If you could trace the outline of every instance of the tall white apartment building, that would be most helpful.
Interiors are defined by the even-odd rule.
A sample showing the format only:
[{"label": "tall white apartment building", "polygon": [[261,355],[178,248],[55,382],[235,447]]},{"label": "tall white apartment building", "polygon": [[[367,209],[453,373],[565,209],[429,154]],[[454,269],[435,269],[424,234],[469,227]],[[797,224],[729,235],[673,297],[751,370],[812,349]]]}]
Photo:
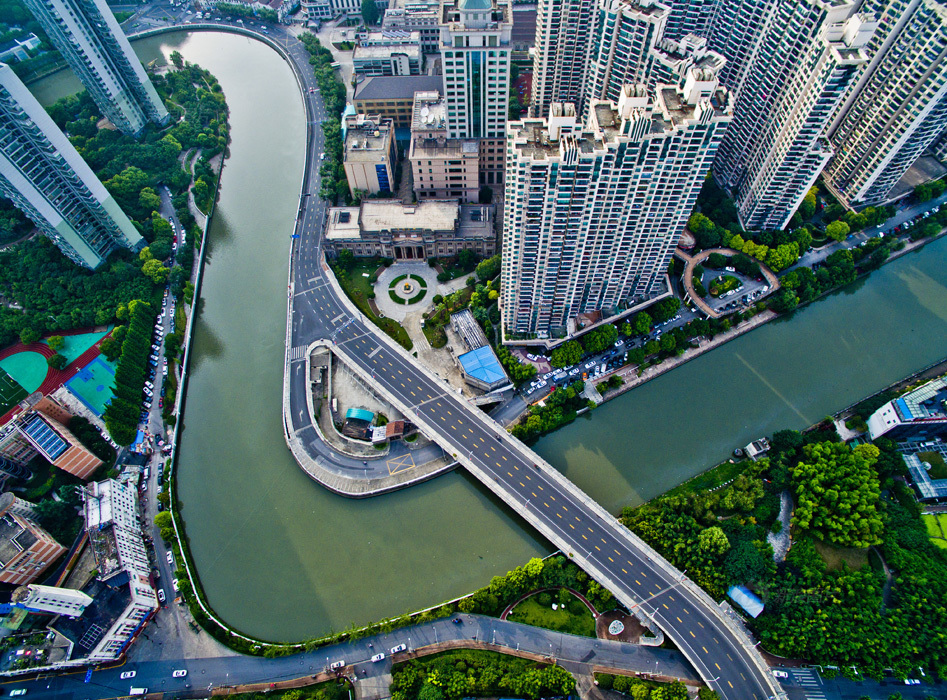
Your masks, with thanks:
[{"label": "tall white apartment building", "polygon": [[105,0],[24,0],[26,5],[86,88],[105,117],[126,134],[138,135],[149,121],[161,124],[167,123],[169,114]]},{"label": "tall white apartment building", "polygon": [[80,590],[35,584],[18,587],[13,593],[12,601],[16,606],[33,611],[79,617],[92,601],[92,597]]},{"label": "tall white apartment building", "polygon": [[774,106],[769,120],[754,142],[744,145],[747,152],[745,176],[738,182],[734,194],[739,213],[745,227],[753,229],[784,229],[833,153],[825,137],[833,116],[853,85],[858,79],[867,60],[864,50],[877,25],[869,18],[856,14],[844,22],[824,26],[821,34],[800,61]]},{"label": "tall white apartment building", "polygon": [[665,25],[670,12],[667,6],[654,0],[600,0],[594,21],[583,103],[579,111],[584,114],[587,106],[598,100],[617,101],[625,85],[631,85],[648,82],[654,57],[653,50],[664,33]]},{"label": "tall white apartment building", "polygon": [[606,317],[655,292],[664,276],[670,259],[732,113],[730,97],[711,74],[697,69],[690,71],[682,87],[659,85],[653,91],[640,84],[623,88],[616,103],[597,101],[590,106],[587,126],[581,128],[573,105],[553,104],[548,120],[527,120],[509,123],[502,274],[502,315],[506,342],[570,334],[577,314],[599,311]]},{"label": "tall white apartment building", "polygon": [[836,153],[825,170],[825,182],[845,204],[859,206],[872,205],[884,202],[890,191],[915,161],[932,143],[947,125],[947,6],[936,0],[868,0],[863,7],[877,13],[880,26],[876,39],[871,43],[872,61],[867,72],[830,131],[829,138]]},{"label": "tall white apartment building", "polygon": [[144,543],[138,514],[136,486],[132,481],[109,480],[87,484],[83,490],[84,508],[86,526],[100,576],[104,578],[119,570],[123,570],[146,579],[150,576],[151,569]]},{"label": "tall white apartment building", "polygon": [[[735,86],[735,117],[721,145],[713,167],[714,176],[723,187],[735,192],[747,192],[751,188],[758,192],[768,188],[765,182],[754,182],[762,166],[767,144],[774,148],[779,137],[790,141],[795,138],[791,131],[780,137],[781,124],[792,122],[792,114],[798,107],[790,97],[800,86],[799,81],[809,76],[800,76],[802,63],[808,57],[814,59],[828,27],[845,22],[854,12],[855,2],[840,3],[836,0],[775,0],[767,9],[755,47],[749,51],[743,78]],[[813,121],[806,127],[811,135],[821,134],[830,125],[834,114],[824,113],[824,123],[817,125]],[[732,55],[720,50],[727,59],[731,75],[735,74],[731,61]],[[780,215],[775,211],[768,215],[776,220]]]},{"label": "tall white apartment building", "polygon": [[588,63],[593,19],[596,15],[596,3],[589,0],[540,0],[537,9],[536,32],[533,73],[532,96],[529,113],[531,117],[547,118],[551,104],[558,102],[580,105],[583,98],[583,89]]},{"label": "tall white apartment building", "polygon": [[508,0],[443,0],[441,6],[441,25],[440,44],[448,134],[451,139],[479,139],[482,176],[483,184],[502,183],[503,165],[502,157],[509,101],[512,13]]},{"label": "tall white apartment building", "polygon": [[75,263],[95,269],[109,254],[121,247],[137,250],[143,245],[142,237],[111,195],[35,98],[8,66],[0,63],[0,194],[10,199]]}]

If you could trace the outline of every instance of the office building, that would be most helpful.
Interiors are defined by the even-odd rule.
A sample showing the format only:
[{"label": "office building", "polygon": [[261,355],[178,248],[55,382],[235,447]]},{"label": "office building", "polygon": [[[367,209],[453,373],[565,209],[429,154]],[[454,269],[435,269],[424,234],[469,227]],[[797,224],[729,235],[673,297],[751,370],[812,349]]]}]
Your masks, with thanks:
[{"label": "office building", "polygon": [[593,19],[596,15],[596,3],[588,0],[540,0],[537,11],[533,68],[532,99],[528,115],[533,118],[546,118],[553,103],[564,103],[581,104],[588,62]]},{"label": "office building", "polygon": [[872,440],[883,437],[899,442],[910,442],[915,443],[936,440],[947,440],[947,377],[942,376],[933,380],[910,392],[883,405],[868,420],[869,433]]},{"label": "office building", "polygon": [[[804,160],[806,170],[795,176],[763,162],[770,150],[787,151],[797,138],[824,137],[834,115],[808,100],[814,112],[800,124],[795,98],[800,98],[810,76],[800,69],[804,61],[809,61],[808,71],[814,66],[832,63],[832,50],[826,47],[827,32],[833,32],[854,14],[854,3],[836,3],[820,0],[787,0],[769,5],[744,69],[733,65],[747,57],[716,48],[728,59],[724,72],[734,76],[744,71],[745,76],[734,81],[734,119],[721,145],[713,167],[714,176],[720,185],[737,195],[739,208],[741,197],[756,200],[751,193],[768,190],[767,173],[773,178],[784,177],[797,188],[799,183],[815,179],[811,172],[815,167],[812,163],[831,155],[824,140],[816,142],[821,149]],[[787,205],[784,210],[770,209],[764,218],[771,221],[788,220],[794,212]],[[831,74],[824,79],[825,85],[813,84],[810,89],[817,92],[824,89],[836,106],[840,104],[838,96],[832,94]],[[853,78],[842,69],[840,76],[849,87]],[[789,124],[796,128],[782,132],[782,124]],[[869,18],[862,18],[863,26],[870,26]],[[795,201],[795,189],[788,200]],[[839,61],[844,62],[844,57],[839,53]]]},{"label": "office building", "polygon": [[587,127],[581,127],[573,105],[553,105],[548,120],[525,120],[509,124],[502,274],[502,313],[505,342],[574,334],[578,315],[596,312],[607,318],[661,291],[671,257],[732,114],[729,94],[708,73],[693,69],[682,86],[659,85],[652,91],[641,85],[624,87],[617,103],[598,101],[590,106]]},{"label": "office building", "polygon": [[477,141],[472,139],[453,139],[448,137],[446,121],[446,103],[437,91],[416,93],[409,154],[414,191],[418,200],[433,199],[458,199],[465,203],[477,203],[479,195],[479,146]]},{"label": "office building", "polygon": [[97,567],[100,576],[107,577],[117,571],[123,570],[147,579],[152,571],[143,539],[139,516],[136,484],[132,480],[122,481],[110,479],[104,481],[87,484],[82,491],[86,527]]},{"label": "office building", "polygon": [[41,527],[31,520],[9,512],[0,517],[0,583],[19,585],[32,583],[56,560],[67,550]]},{"label": "office building", "polygon": [[80,616],[92,601],[90,596],[79,590],[35,584],[30,584],[17,588],[13,593],[12,602],[14,606],[34,612],[68,616],[74,618]]},{"label": "office building", "polygon": [[417,75],[417,76],[383,77],[370,77],[357,84],[353,101],[356,112],[363,114],[378,114],[382,117],[391,119],[396,128],[411,128],[412,122],[415,92],[441,91],[443,86],[442,76]]},{"label": "office building", "polygon": [[137,250],[144,244],[144,240],[110,194],[43,108],[8,66],[0,63],[0,194],[10,199],[20,209],[76,264],[95,269],[114,251],[120,248]]},{"label": "office building", "polygon": [[343,148],[343,165],[350,191],[354,195],[356,191],[369,194],[391,194],[395,185],[395,174],[397,159],[397,151],[392,120],[376,115],[355,114],[345,116],[345,136]]},{"label": "office building", "polygon": [[362,36],[353,52],[353,69],[356,74],[367,76],[398,76],[419,75],[422,71],[422,61],[421,38],[419,32],[395,31],[380,32],[369,32]]},{"label": "office building", "polygon": [[439,49],[440,28],[439,23],[439,2],[435,0],[395,0],[385,12],[382,22],[382,31],[397,31],[418,32],[420,36],[422,53],[437,53]]},{"label": "office building", "polygon": [[760,130],[754,142],[737,146],[745,153],[745,172],[734,188],[735,202],[743,225],[750,229],[784,229],[830,158],[833,152],[826,138],[826,131],[834,114],[855,82],[867,61],[864,49],[877,25],[859,14],[841,23],[824,26],[820,36],[805,54],[774,105],[767,124]]},{"label": "office building", "polygon": [[647,83],[651,74],[655,46],[662,37],[670,11],[667,6],[654,0],[600,0],[596,9],[583,102],[579,107],[580,114],[584,116],[586,106],[600,100],[617,102],[624,86]]},{"label": "office building", "polygon": [[872,61],[863,79],[831,129],[829,139],[836,153],[825,171],[825,182],[841,201],[850,206],[865,206],[883,203],[894,186],[917,159],[935,140],[947,125],[947,6],[936,0],[869,0],[863,8],[875,12],[881,26],[870,48]]},{"label": "office building", "polygon": [[473,250],[479,257],[490,257],[496,253],[496,234],[494,226],[494,207],[490,205],[460,205],[457,200],[445,201],[439,200],[421,201],[415,204],[405,204],[396,200],[363,200],[359,207],[329,208],[327,216],[325,242],[327,251],[333,256],[343,249],[351,250],[356,256],[365,257],[377,256],[393,258],[397,261],[424,260],[431,257],[453,257],[465,249]]},{"label": "office building", "polygon": [[503,178],[503,150],[509,101],[512,12],[508,0],[443,0],[441,7],[441,29],[440,42],[443,76],[443,93],[447,107],[447,125],[449,138],[479,140],[481,161],[480,166],[481,184],[501,183]]},{"label": "office building", "polygon": [[23,0],[26,5],[87,90],[104,116],[123,132],[130,135],[138,135],[149,122],[165,125],[169,119],[169,114],[105,0]]},{"label": "office building", "polygon": [[33,451],[29,458],[39,455],[55,466],[81,479],[88,479],[102,464],[102,460],[89,451],[63,424],[38,410],[32,409],[17,416],[14,420],[19,436],[19,440],[10,440],[10,449],[22,450],[24,441]]}]

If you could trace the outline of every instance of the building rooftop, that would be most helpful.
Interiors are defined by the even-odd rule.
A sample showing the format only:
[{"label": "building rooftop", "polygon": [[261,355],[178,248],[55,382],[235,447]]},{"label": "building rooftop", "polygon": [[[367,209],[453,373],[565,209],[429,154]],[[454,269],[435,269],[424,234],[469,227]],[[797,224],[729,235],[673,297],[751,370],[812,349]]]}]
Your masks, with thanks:
[{"label": "building rooftop", "polygon": [[487,384],[494,384],[508,379],[503,368],[491,347],[487,345],[460,355],[458,359],[467,375]]},{"label": "building rooftop", "polygon": [[410,153],[412,158],[428,158],[432,159],[436,158],[440,159],[453,157],[478,159],[479,153],[479,146],[476,140],[449,139],[445,138],[425,138],[418,136],[413,136]]},{"label": "building rooftop", "polygon": [[[912,480],[920,495],[921,499],[947,498],[947,479],[931,479],[930,475],[927,469],[916,454],[903,454],[904,460]],[[947,450],[931,450],[943,453]]]},{"label": "building rooftop", "polygon": [[454,230],[457,224],[459,206],[456,201],[430,200],[408,205],[398,201],[366,200],[362,203],[360,217],[361,230],[366,231],[422,230],[442,231]]},{"label": "building rooftop", "polygon": [[412,131],[423,130],[446,130],[446,103],[438,90],[415,91],[411,127]]},{"label": "building rooftop", "polygon": [[940,419],[947,418],[947,377],[940,377],[929,382],[897,399],[892,402],[895,409],[902,421],[922,420],[935,418]]},{"label": "building rooftop", "polygon": [[16,557],[33,545],[38,540],[29,530],[22,527],[10,513],[0,518],[0,568],[4,567]]},{"label": "building rooftop", "polygon": [[450,321],[452,326],[461,338],[470,351],[489,345],[489,343],[481,327],[468,308],[450,315]]},{"label": "building rooftop", "polygon": [[398,42],[390,44],[377,44],[366,46],[358,46],[354,49],[353,56],[353,61],[386,59],[396,55],[403,55],[420,60],[421,54],[420,45],[403,43]]},{"label": "building rooftop", "polygon": [[93,599],[80,616],[75,618],[60,616],[50,627],[72,641],[75,646],[72,656],[76,658],[88,656],[128,607],[132,599],[129,587],[130,579],[128,573],[124,571],[106,580],[95,578],[81,590]]},{"label": "building rooftop", "polygon": [[360,161],[365,162],[384,162],[389,156],[391,151],[392,121],[376,115],[357,114],[346,118],[346,125],[344,147],[344,160],[348,162]]},{"label": "building rooftop", "polygon": [[354,100],[370,100],[394,99],[413,100],[415,92],[422,91],[440,91],[443,87],[443,76],[435,76],[421,75],[419,76],[397,76],[371,77],[366,79],[356,87]]}]

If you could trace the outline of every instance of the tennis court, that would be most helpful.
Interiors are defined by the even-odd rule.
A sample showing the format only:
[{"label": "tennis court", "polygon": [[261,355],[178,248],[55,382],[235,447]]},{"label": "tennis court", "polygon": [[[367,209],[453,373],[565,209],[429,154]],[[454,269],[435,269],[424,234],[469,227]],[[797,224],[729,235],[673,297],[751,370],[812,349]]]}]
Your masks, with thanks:
[{"label": "tennis court", "polygon": [[112,397],[115,369],[100,355],[94,359],[66,383],[70,391],[92,411],[98,416],[102,415],[108,402]]},{"label": "tennis court", "polygon": [[17,403],[28,395],[25,389],[18,384],[8,373],[0,369],[0,415],[4,414],[16,405]]},{"label": "tennis court", "polygon": [[45,357],[37,352],[29,351],[22,351],[0,360],[0,369],[4,370],[18,384],[29,393],[36,391],[42,384],[46,377],[49,368]]}]

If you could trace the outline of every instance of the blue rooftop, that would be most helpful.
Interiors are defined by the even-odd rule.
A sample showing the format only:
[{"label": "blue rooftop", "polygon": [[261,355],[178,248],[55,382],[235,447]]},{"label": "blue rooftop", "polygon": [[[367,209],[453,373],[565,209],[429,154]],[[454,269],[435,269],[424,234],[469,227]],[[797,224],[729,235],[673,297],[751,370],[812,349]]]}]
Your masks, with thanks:
[{"label": "blue rooftop", "polygon": [[743,585],[731,587],[728,591],[729,597],[733,600],[745,611],[752,617],[755,618],[761,614],[764,608],[762,600]]},{"label": "blue rooftop", "polygon": [[358,408],[349,408],[346,413],[346,420],[351,419],[364,421],[370,423],[374,418],[374,413],[366,409]]},{"label": "blue rooftop", "polygon": [[498,359],[490,346],[484,346],[463,354],[458,357],[465,373],[469,376],[491,385],[497,382],[506,381],[506,375]]},{"label": "blue rooftop", "polygon": [[68,443],[53,430],[40,415],[34,414],[22,428],[23,432],[31,438],[38,448],[49,461],[53,461],[63,454],[69,447]]}]

